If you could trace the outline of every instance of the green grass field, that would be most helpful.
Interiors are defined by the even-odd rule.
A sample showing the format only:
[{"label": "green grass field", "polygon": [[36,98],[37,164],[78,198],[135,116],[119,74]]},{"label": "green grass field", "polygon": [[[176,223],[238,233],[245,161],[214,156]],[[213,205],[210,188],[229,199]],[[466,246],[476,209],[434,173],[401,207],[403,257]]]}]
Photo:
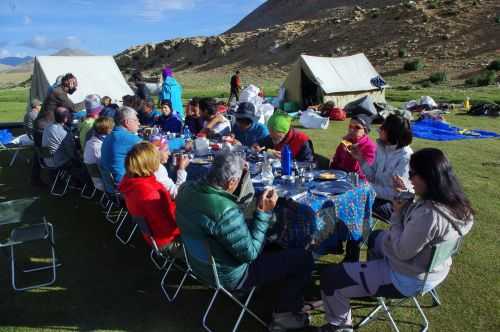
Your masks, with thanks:
[{"label": "green grass field", "polygon": [[[209,299],[209,292],[192,282],[173,305],[163,299],[159,286],[160,274],[149,261],[147,249],[140,238],[136,237],[129,246],[123,246],[114,237],[114,227],[105,221],[97,203],[83,200],[74,192],[62,199],[56,199],[47,195],[47,190],[32,189],[29,184],[30,167],[21,158],[12,169],[7,166],[7,152],[0,154],[0,199],[5,200],[38,195],[42,201],[34,209],[41,214],[45,214],[55,227],[58,255],[63,265],[58,271],[58,280],[54,287],[17,294],[10,289],[8,265],[4,263],[0,269],[0,331],[47,331],[70,330],[99,331],[201,331],[200,316]],[[443,302],[441,307],[424,309],[428,315],[431,331],[500,331],[500,259],[498,254],[500,227],[500,140],[473,140],[449,142],[434,142],[416,139],[412,146],[416,150],[425,147],[436,147],[446,151],[476,211],[476,224],[466,240],[447,280],[439,289]],[[346,129],[347,122],[332,122],[328,131],[306,130],[314,141],[317,152],[325,158],[330,158]],[[24,112],[26,89],[0,90],[0,121],[18,121]],[[500,132],[500,119],[453,114],[445,118],[454,125]],[[229,331],[228,321],[234,319],[235,312],[225,300],[218,304],[210,323],[218,331]],[[416,311],[407,309],[395,310],[395,316],[403,331],[418,331]],[[253,306],[268,319],[272,299],[263,288],[258,292]],[[368,331],[390,331],[386,321],[378,321],[362,329]],[[404,95],[391,92],[388,98],[399,100],[422,95],[421,89]],[[245,319],[240,331],[260,331],[259,326],[249,319]],[[324,323],[322,314],[318,311],[313,318],[314,325]],[[443,94],[443,98],[451,96],[455,91],[448,90],[443,92],[430,91],[430,95]],[[499,99],[492,90],[486,90],[484,96],[491,100]],[[368,312],[366,308],[354,310],[356,318]],[[193,87],[192,93],[201,94],[202,88]],[[3,226],[0,231],[2,237],[6,235],[7,230]],[[423,299],[424,304],[430,304],[428,297]],[[317,288],[312,288],[309,293],[317,293]],[[457,92],[457,101],[461,100],[460,92]],[[474,98],[474,90],[467,94]]]}]

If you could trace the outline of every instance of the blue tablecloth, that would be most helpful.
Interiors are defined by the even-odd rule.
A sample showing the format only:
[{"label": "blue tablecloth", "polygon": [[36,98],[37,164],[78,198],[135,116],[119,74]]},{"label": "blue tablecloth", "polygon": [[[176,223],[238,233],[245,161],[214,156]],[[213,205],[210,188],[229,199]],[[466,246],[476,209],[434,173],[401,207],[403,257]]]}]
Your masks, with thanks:
[{"label": "blue tablecloth", "polygon": [[[333,242],[350,239],[357,241],[361,240],[364,234],[368,234],[372,226],[371,210],[376,194],[372,187],[366,183],[362,183],[361,185],[341,194],[327,197],[310,193],[296,200],[286,199],[278,206],[276,211],[278,220],[277,229],[278,243],[284,247],[303,248],[312,245],[319,247],[326,241]],[[340,235],[336,233],[339,228],[335,225],[340,222],[347,227],[348,233]],[[336,241],[331,241],[334,236]]]}]

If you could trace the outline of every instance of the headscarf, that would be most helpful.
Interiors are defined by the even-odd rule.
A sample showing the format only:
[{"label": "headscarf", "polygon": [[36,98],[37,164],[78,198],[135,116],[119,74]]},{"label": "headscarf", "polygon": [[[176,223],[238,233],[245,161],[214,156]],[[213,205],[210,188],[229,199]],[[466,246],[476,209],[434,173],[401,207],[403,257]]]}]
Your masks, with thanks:
[{"label": "headscarf", "polygon": [[163,67],[162,73],[163,79],[167,79],[165,78],[169,77],[173,76],[173,72],[171,68],[169,67],[165,67],[164,69]]},{"label": "headscarf", "polygon": [[268,123],[268,128],[276,132],[284,133],[288,133],[289,129],[290,130],[292,118],[287,114],[282,112],[276,112],[269,118]]}]

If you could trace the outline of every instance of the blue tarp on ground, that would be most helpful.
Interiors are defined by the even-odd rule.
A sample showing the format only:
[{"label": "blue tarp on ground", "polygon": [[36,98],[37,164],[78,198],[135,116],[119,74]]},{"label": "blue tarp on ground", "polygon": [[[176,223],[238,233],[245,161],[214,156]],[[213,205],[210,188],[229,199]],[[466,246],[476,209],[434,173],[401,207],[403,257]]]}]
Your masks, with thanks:
[{"label": "blue tarp on ground", "polygon": [[493,138],[500,137],[499,134],[492,132],[480,130],[472,130],[451,126],[450,124],[440,121],[429,119],[424,119],[419,121],[413,122],[412,127],[413,135],[419,138],[438,141],[449,141],[465,139],[472,139]]}]

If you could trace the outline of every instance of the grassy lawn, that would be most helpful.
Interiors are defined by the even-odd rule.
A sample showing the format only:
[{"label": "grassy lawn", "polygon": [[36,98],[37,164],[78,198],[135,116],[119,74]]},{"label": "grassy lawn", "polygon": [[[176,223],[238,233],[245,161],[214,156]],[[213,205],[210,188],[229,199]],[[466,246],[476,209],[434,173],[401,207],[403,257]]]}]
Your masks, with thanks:
[{"label": "grassy lawn", "polygon": [[[22,293],[15,293],[10,289],[8,265],[4,264],[0,270],[0,311],[6,313],[0,316],[0,331],[104,330],[109,331],[200,331],[200,313],[208,302],[209,293],[194,283],[182,292],[175,304],[168,304],[161,295],[159,286],[160,274],[149,261],[147,248],[138,236],[127,246],[122,246],[114,237],[114,227],[105,221],[97,203],[83,200],[74,192],[60,201],[29,185],[29,166],[20,159],[13,168],[6,167],[7,162],[5,151],[0,158],[0,200],[34,196],[41,196],[41,203],[34,208],[38,213],[47,215],[48,219],[55,224],[58,255],[64,265],[59,269],[58,280],[54,287]],[[500,280],[498,276],[500,265],[497,235],[500,231],[500,140],[474,140],[450,142],[437,142],[417,140],[412,145],[415,150],[425,147],[437,147],[447,152],[476,210],[476,225],[466,240],[461,253],[456,259],[451,274],[439,291],[445,304],[439,308],[426,309],[431,325],[431,330],[446,331],[478,330],[493,331],[500,330]],[[442,86],[407,89],[396,77],[387,95],[389,100],[397,106],[406,101],[428,94],[439,101],[460,103],[467,95],[474,101],[487,101],[500,102],[499,87],[464,89]],[[184,87],[184,97],[203,96],[228,97],[228,73],[201,74],[193,72],[184,72],[177,76]],[[0,90],[0,122],[23,120],[29,90],[23,88]],[[346,130],[347,122],[332,123],[327,131],[306,130],[313,140],[318,153],[329,159]],[[448,121],[460,127],[475,128],[500,132],[500,119],[472,117],[456,114],[447,116]],[[275,95],[282,79],[266,73],[242,75],[244,85],[250,82],[263,87],[267,95]],[[231,306],[223,300],[210,323],[217,330],[229,330],[227,322],[235,317]],[[396,310],[396,319],[402,323],[402,330],[417,331],[418,327],[407,322],[416,322],[418,318],[414,310]],[[272,299],[263,288],[257,295],[255,306],[268,320]],[[366,327],[366,331],[389,331],[387,322],[377,322]],[[240,331],[257,331],[260,327],[246,318]],[[315,325],[323,323],[323,316],[318,311],[313,320]],[[367,309],[354,310],[356,318],[367,313]],[[0,227],[0,232],[3,237],[8,230]],[[313,287],[309,292],[317,293],[317,287]]]},{"label": "grassy lawn", "polygon": [[[200,314],[208,303],[210,293],[195,283],[191,283],[181,293],[175,304],[168,304],[164,299],[159,288],[160,274],[149,261],[148,252],[143,240],[136,235],[130,246],[123,246],[114,237],[114,226],[106,222],[96,202],[83,200],[74,192],[60,200],[47,195],[47,190],[33,189],[29,184],[30,167],[20,159],[13,168],[6,167],[7,161],[5,151],[0,157],[0,200],[34,196],[41,196],[41,203],[32,209],[46,216],[55,226],[57,253],[63,265],[58,271],[57,282],[53,287],[21,293],[14,293],[10,287],[8,266],[4,263],[0,269],[0,311],[4,313],[0,318],[0,331],[46,331],[69,330],[102,331],[201,331]],[[500,140],[474,140],[451,142],[436,142],[416,140],[412,146],[415,150],[425,147],[436,147],[445,150],[454,166],[476,211],[476,225],[468,236],[447,280],[439,289],[443,302],[441,307],[424,309],[430,320],[431,331],[498,331],[500,327],[500,284],[499,280],[500,262],[498,255],[498,235],[500,231]],[[317,152],[326,158],[330,157],[346,130],[347,122],[333,123],[324,131],[307,131],[313,139]],[[447,120],[459,126],[484,129],[500,132],[500,119],[482,118],[451,114]],[[228,322],[235,318],[234,308],[225,301],[220,301],[210,322],[215,330],[230,331]],[[418,331],[417,316],[415,310],[396,310],[396,317],[403,331]],[[254,307],[268,320],[272,301],[266,289],[261,289],[256,296]],[[365,331],[390,331],[386,321],[378,321],[366,327]],[[245,319],[240,331],[261,331],[260,327],[250,319]],[[319,312],[312,317],[315,325],[323,323],[323,315]],[[366,308],[353,311],[356,318],[368,312]],[[15,90],[18,99],[22,99],[24,92]],[[308,293],[317,293],[317,287],[312,287]],[[3,237],[8,230],[2,227],[0,231]],[[429,299],[425,298],[422,303],[429,304]]]}]

